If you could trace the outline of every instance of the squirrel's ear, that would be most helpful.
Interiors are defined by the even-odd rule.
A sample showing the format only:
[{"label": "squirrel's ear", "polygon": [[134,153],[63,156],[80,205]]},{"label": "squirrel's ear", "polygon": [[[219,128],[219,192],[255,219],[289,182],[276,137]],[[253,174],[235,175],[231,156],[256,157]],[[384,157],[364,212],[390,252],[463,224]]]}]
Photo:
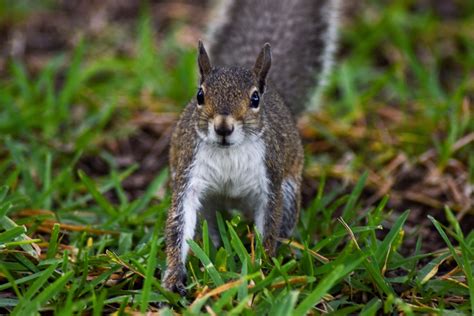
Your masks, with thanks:
[{"label": "squirrel's ear", "polygon": [[258,81],[258,88],[261,93],[264,91],[266,81],[266,77],[269,71],[271,64],[271,47],[269,43],[265,43],[259,55],[258,56],[254,66],[253,71]]},{"label": "squirrel's ear", "polygon": [[199,40],[198,45],[198,64],[201,77],[201,83],[202,83],[207,75],[211,72],[212,68],[209,57],[203,44],[201,40]]}]

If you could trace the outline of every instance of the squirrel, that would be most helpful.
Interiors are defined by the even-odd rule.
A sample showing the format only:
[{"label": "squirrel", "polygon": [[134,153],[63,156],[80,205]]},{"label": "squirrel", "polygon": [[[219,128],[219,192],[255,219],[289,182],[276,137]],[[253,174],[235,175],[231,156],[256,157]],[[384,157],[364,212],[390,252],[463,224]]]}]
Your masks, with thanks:
[{"label": "squirrel", "polygon": [[339,0],[259,0],[229,0],[221,6],[219,19],[211,23],[209,56],[201,40],[198,44],[199,87],[195,98],[189,102],[180,117],[171,138],[170,163],[172,199],[165,230],[167,265],[163,278],[164,287],[185,296],[186,272],[185,263],[189,248],[187,241],[193,238],[199,216],[207,220],[211,239],[215,245],[219,245],[220,239],[216,223],[216,212],[236,209],[253,219],[268,255],[274,256],[279,238],[289,238],[299,218],[302,175],[304,160],[303,148],[295,120],[304,110],[314,88],[320,88],[330,68],[336,44]]}]

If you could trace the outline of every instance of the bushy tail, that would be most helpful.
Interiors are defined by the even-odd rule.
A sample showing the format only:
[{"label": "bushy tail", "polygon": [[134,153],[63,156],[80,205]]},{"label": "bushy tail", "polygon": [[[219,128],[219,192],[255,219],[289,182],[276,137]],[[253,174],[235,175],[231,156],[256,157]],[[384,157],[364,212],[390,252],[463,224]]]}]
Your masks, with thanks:
[{"label": "bushy tail", "polygon": [[237,66],[252,67],[258,53],[265,42],[269,42],[272,47],[272,67],[269,74],[270,80],[295,116],[303,112],[310,96],[317,89],[321,88],[332,64],[332,56],[335,50],[336,44],[339,4],[339,0],[226,0],[221,6],[214,20],[210,25],[209,38],[211,61],[218,66]]}]

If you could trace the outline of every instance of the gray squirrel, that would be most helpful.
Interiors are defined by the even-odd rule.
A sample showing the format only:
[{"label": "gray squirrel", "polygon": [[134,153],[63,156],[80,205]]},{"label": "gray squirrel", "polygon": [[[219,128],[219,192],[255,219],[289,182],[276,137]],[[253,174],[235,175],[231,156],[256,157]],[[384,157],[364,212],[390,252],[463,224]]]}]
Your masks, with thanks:
[{"label": "gray squirrel", "polygon": [[199,87],[196,95],[184,109],[172,135],[170,153],[170,165],[172,189],[172,200],[166,224],[166,244],[167,266],[163,279],[164,287],[185,296],[186,272],[185,264],[189,248],[187,241],[193,238],[199,216],[207,220],[212,241],[217,245],[220,241],[216,221],[216,212],[237,209],[252,219],[262,238],[267,254],[271,256],[275,254],[278,238],[290,237],[299,216],[302,174],[304,158],[301,140],[295,123],[297,116],[303,112],[314,89],[319,88],[329,71],[336,44],[339,4],[339,0],[228,0],[221,5],[219,17],[210,24],[209,56],[201,40],[198,46]]}]

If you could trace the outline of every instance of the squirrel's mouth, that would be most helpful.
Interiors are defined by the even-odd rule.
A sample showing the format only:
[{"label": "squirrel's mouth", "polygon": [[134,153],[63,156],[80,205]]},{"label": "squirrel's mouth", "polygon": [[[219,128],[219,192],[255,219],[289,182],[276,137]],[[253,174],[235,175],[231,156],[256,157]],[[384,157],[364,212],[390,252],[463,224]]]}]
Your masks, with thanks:
[{"label": "squirrel's mouth", "polygon": [[227,141],[226,137],[222,137],[221,141],[217,143],[221,146],[224,147],[228,147],[232,145],[231,143]]}]

